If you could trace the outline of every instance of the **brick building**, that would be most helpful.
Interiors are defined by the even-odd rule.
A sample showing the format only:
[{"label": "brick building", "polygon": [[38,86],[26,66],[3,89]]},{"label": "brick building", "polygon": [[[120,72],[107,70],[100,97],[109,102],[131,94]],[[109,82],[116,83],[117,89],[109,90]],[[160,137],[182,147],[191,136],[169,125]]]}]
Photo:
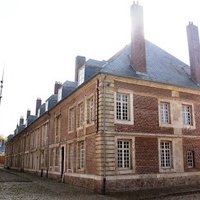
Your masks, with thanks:
[{"label": "brick building", "polygon": [[107,61],[98,61],[90,59],[86,61],[85,57],[77,56],[75,68],[75,82],[67,81],[63,84],[55,82],[54,93],[43,104],[39,98],[36,102],[36,114],[32,116],[29,110],[25,124],[21,121],[13,138],[6,143],[6,166],[31,172],[37,173],[42,176],[59,179],[67,183],[89,188],[98,192],[122,191],[183,185],[188,185],[200,183],[200,126],[199,122],[200,118],[200,65],[199,61],[200,51],[198,28],[190,22],[187,28],[190,61],[190,66],[184,63],[152,43],[144,39],[143,26],[143,10],[140,5],[133,3],[131,10],[132,21],[131,42],[120,51]]}]

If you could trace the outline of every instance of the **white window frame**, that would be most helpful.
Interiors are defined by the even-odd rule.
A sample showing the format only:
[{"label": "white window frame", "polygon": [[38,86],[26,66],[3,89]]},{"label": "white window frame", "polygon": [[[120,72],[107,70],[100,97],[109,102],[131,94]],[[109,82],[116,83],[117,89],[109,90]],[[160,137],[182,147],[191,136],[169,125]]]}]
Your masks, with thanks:
[{"label": "white window frame", "polygon": [[87,99],[87,124],[90,124],[94,123],[94,96],[93,95],[91,96]]},{"label": "white window frame", "polygon": [[80,141],[78,144],[78,153],[79,151],[78,157],[79,155],[78,160],[79,158],[78,163],[79,163],[78,168],[80,169],[84,169],[85,163],[85,142],[84,141]]},{"label": "white window frame", "polygon": [[55,137],[59,137],[60,136],[61,126],[61,115],[60,114],[56,116],[55,117]]},{"label": "white window frame", "polygon": [[73,166],[74,158],[74,144],[73,143],[69,143],[68,146],[68,151],[67,155],[68,159],[66,160],[68,160],[67,167],[68,172],[73,172],[73,170],[74,164]]},{"label": "white window frame", "polygon": [[169,169],[169,170],[173,168],[173,159],[172,161],[173,156],[172,141],[170,140],[160,140],[158,144],[159,144],[159,163],[160,169],[165,170]]},{"label": "white window frame", "polygon": [[170,114],[171,116],[170,109],[170,103],[166,102],[160,102],[160,120],[162,124],[171,124],[171,119]]},{"label": "white window frame", "polygon": [[77,120],[77,128],[81,128],[83,126],[84,118],[84,106],[83,102],[82,102],[78,104],[77,109],[77,115],[78,113]]},{"label": "white window frame", "polygon": [[[118,140],[117,141],[117,165],[118,169],[129,170],[131,169],[131,141],[129,140],[124,139],[120,139]],[[127,146],[128,144],[128,148]]]},{"label": "white window frame", "polygon": [[194,122],[193,117],[193,109],[192,105],[186,104],[182,104],[182,120],[183,126],[193,126]]},{"label": "white window frame", "polygon": [[[133,125],[134,121],[134,116],[133,112],[134,114],[133,101],[133,92],[128,90],[118,89],[118,91],[114,93],[114,109],[115,117],[114,122],[117,124],[128,124]],[[129,118],[125,119],[117,119],[117,102],[119,102],[117,99],[117,95],[123,95],[127,96],[127,117]],[[123,105],[123,101],[120,101],[122,103]]]},{"label": "white window frame", "polygon": [[85,74],[85,66],[84,65],[78,69],[78,85],[80,85],[84,82]]},{"label": "white window frame", "polygon": [[187,151],[187,164],[188,168],[194,168],[194,151]]},{"label": "white window frame", "polygon": [[57,102],[60,102],[58,101],[62,100],[62,94],[63,86],[61,86],[58,90]]},{"label": "white window frame", "polygon": [[69,132],[73,132],[74,131],[75,119],[75,107],[73,107],[69,109],[68,120],[68,128]]}]

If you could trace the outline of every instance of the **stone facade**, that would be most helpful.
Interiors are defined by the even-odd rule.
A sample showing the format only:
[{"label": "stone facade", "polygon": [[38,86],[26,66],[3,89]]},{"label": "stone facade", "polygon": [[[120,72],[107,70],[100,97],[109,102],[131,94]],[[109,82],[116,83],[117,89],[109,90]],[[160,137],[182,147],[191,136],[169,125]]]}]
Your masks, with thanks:
[{"label": "stone facade", "polygon": [[[140,22],[136,27],[140,29],[135,36],[132,31],[131,49],[127,46],[107,62],[85,61],[85,57],[76,57],[75,81],[79,83],[70,93],[41,115],[6,143],[6,166],[12,168],[19,169],[56,179],[71,184],[92,189],[97,192],[104,192],[125,191],[183,185],[200,184],[200,148],[199,144],[200,136],[200,87],[190,77],[187,72],[190,67],[154,45],[144,40],[143,36],[142,13],[140,13],[135,23]],[[135,63],[133,62],[140,54],[134,45],[141,46],[134,42],[141,42],[142,46],[141,50],[144,54]],[[133,3],[132,11],[142,12],[141,7]],[[147,63],[140,68],[143,62]]]}]

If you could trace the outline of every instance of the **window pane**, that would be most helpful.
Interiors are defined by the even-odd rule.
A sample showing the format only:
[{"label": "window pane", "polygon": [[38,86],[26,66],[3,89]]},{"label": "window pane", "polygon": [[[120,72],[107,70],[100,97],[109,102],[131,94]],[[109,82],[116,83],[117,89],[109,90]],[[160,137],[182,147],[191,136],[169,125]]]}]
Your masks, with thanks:
[{"label": "window pane", "polygon": [[183,105],[182,108],[182,112],[183,124],[186,125],[192,125],[192,111],[191,106],[187,105]]},{"label": "window pane", "polygon": [[171,166],[171,142],[161,142],[160,145],[160,149],[161,163],[161,167],[166,168],[170,168]]},{"label": "window pane", "polygon": [[161,122],[164,123],[169,124],[170,122],[170,115],[169,104],[167,103],[161,103],[160,106],[161,118]]},{"label": "window pane", "polygon": [[130,168],[130,141],[125,141],[121,140],[117,142],[118,152],[118,168],[123,168],[125,169]]},{"label": "window pane", "polygon": [[116,94],[116,119],[123,120],[129,120],[129,115],[128,106],[129,108],[128,101],[128,95],[120,94]]},{"label": "window pane", "polygon": [[192,151],[188,151],[187,154],[188,169],[189,168],[193,168],[194,166],[194,152]]}]

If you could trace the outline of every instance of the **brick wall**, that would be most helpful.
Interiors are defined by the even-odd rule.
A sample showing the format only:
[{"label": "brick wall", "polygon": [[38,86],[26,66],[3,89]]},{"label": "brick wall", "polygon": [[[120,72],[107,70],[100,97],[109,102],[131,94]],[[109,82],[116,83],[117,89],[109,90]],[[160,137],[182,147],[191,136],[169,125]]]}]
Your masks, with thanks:
[{"label": "brick wall", "polygon": [[146,174],[157,173],[159,172],[159,168],[158,151],[158,142],[157,138],[135,137],[135,158],[136,174]]},{"label": "brick wall", "polygon": [[[199,160],[200,154],[200,147],[199,149],[200,139],[198,138],[199,139],[195,138],[186,138],[184,139],[183,140],[183,148],[184,164],[184,170],[187,171],[199,171],[200,169],[200,158]],[[187,163],[187,151],[193,151],[194,153],[194,168],[188,168]]]}]

